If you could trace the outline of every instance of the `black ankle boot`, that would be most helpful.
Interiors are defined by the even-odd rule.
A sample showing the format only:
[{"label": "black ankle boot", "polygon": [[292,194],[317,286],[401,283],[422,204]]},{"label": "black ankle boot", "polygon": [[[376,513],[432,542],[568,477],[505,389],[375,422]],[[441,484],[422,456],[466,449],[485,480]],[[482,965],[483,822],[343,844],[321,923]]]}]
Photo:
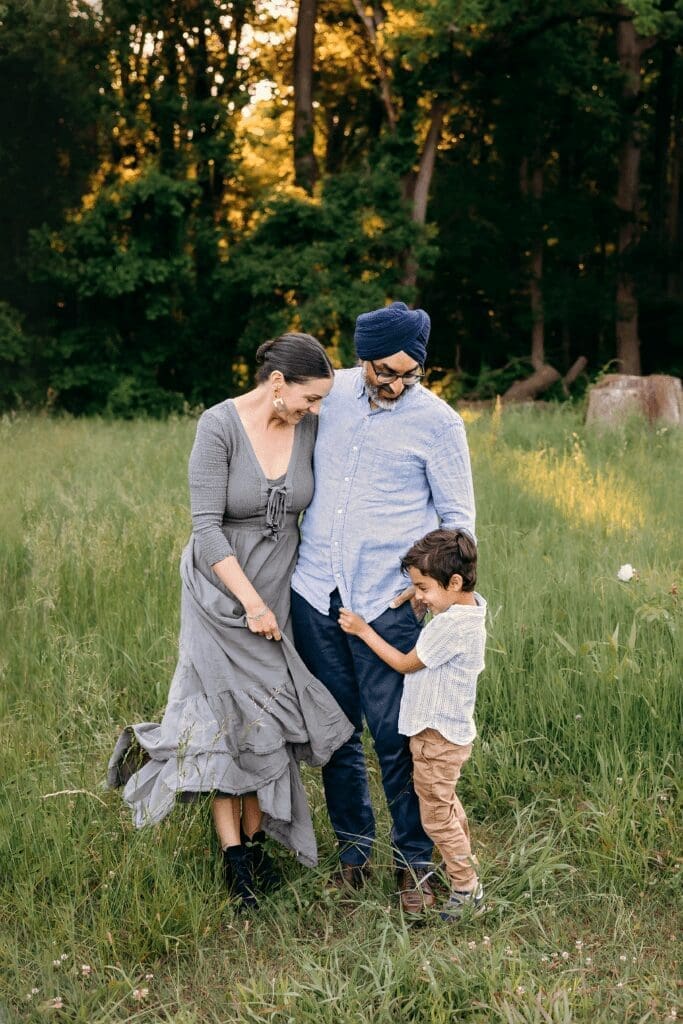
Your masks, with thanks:
[{"label": "black ankle boot", "polygon": [[254,892],[255,884],[252,872],[252,865],[250,853],[243,845],[226,847],[223,851],[223,877],[228,887],[235,897],[240,899],[240,910],[259,906]]},{"label": "black ankle boot", "polygon": [[254,883],[257,890],[264,893],[272,892],[282,884],[282,879],[273,860],[267,852],[264,845],[266,838],[265,832],[259,831],[249,838],[243,831],[242,836],[242,842],[248,853],[251,863],[251,870]]}]

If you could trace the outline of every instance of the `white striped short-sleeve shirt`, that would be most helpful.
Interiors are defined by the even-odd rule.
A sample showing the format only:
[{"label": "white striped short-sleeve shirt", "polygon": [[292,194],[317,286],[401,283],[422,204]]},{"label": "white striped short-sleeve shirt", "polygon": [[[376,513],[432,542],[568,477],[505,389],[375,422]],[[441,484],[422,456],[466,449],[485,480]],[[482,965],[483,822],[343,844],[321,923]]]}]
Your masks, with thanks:
[{"label": "white striped short-sleeve shirt", "polygon": [[477,677],[484,668],[486,601],[475,592],[476,605],[455,605],[436,615],[423,629],[416,643],[416,654],[426,667],[406,675],[397,730],[403,735],[412,736],[428,728],[435,729],[453,744],[468,745],[476,736],[474,717]]}]

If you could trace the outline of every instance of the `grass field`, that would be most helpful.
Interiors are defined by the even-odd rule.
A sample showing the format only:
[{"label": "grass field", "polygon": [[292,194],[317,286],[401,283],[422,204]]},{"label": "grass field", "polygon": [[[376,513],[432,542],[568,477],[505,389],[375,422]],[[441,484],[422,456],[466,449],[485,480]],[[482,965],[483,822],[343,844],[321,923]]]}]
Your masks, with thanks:
[{"label": "grass field", "polygon": [[[630,429],[603,437],[587,432],[576,409],[553,407],[470,414],[467,419],[477,494],[481,589],[490,605],[487,667],[480,681],[478,742],[461,784],[487,891],[487,913],[456,928],[435,920],[415,928],[397,910],[383,808],[374,881],[363,894],[336,900],[323,891],[335,855],[318,772],[305,773],[321,849],[321,868],[305,871],[283,852],[280,861],[289,883],[250,920],[236,915],[220,885],[207,805],[183,805],[157,829],[135,832],[118,794],[101,789],[106,762],[123,723],[159,719],[174,665],[179,597],[178,558],[188,533],[186,462],[194,431],[193,422],[109,422],[19,418],[0,421],[0,713],[2,718],[0,752],[0,1021],[141,1022],[287,1024],[450,1024],[454,1022],[639,1022],[675,1020],[677,947],[680,931],[680,804],[677,790],[681,703],[676,584],[680,579],[681,445],[675,431]],[[617,580],[619,566],[630,561],[639,572],[629,583]]]}]

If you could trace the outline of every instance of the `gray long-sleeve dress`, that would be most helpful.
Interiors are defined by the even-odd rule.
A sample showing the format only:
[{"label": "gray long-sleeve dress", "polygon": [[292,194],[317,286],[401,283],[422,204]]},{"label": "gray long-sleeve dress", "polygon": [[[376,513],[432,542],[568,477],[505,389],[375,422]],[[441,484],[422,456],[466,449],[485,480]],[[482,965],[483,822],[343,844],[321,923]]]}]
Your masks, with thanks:
[{"label": "gray long-sleeve dress", "polygon": [[[299,513],[309,504],[313,493],[312,456],[316,421],[308,415],[297,425],[288,472],[276,481],[266,479],[231,399],[206,411],[200,418],[189,467],[193,533],[181,557],[181,622],[178,660],[161,724],[143,723],[128,727],[119,739],[109,764],[108,781],[111,786],[125,785],[123,796],[138,827],[158,822],[172,810],[176,796],[208,792],[236,795],[255,791],[264,814],[263,829],[295,852],[302,864],[317,863],[316,843],[298,761],[322,766],[349,737],[354,729],[326,688],[307,669],[292,646],[290,619],[290,580],[297,557]],[[282,642],[269,641],[248,631],[243,607],[212,571],[211,565],[232,554],[275,615],[282,631]],[[145,763],[130,776],[131,754],[142,755]]]}]

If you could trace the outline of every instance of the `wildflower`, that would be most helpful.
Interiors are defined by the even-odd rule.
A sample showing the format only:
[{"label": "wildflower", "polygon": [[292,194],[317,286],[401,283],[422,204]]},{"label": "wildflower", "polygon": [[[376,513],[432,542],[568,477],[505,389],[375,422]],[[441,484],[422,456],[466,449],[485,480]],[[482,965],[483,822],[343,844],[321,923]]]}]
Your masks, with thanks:
[{"label": "wildflower", "polygon": [[68,958],[68,954],[66,953],[62,953],[60,957],[61,962],[62,961],[66,961]]},{"label": "wildflower", "polygon": [[506,947],[505,952],[505,954],[509,956],[513,955],[514,950],[510,947]]},{"label": "wildflower", "polygon": [[31,990],[31,995],[37,995],[39,992],[39,988],[37,987],[33,987]]},{"label": "wildflower", "polygon": [[569,953],[566,951],[562,951],[561,955],[562,959],[566,961],[567,960],[569,959]]},{"label": "wildflower", "polygon": [[575,715],[575,720],[579,721],[582,720],[582,713],[581,715],[580,713]]},{"label": "wildflower", "polygon": [[469,941],[467,945],[468,945],[468,949],[472,950],[476,948],[476,941]]},{"label": "wildflower", "polygon": [[115,878],[116,874],[116,873],[114,870],[110,870],[108,873],[110,878]]},{"label": "wildflower", "polygon": [[548,956],[544,955],[542,956],[541,957],[541,962],[546,963],[550,962]]},{"label": "wildflower", "polygon": [[484,935],[482,941],[483,945],[486,946],[490,946],[491,942],[491,940],[489,936],[488,935]]},{"label": "wildflower", "polygon": [[619,776],[617,777],[616,778],[616,782],[618,785],[622,785],[623,783],[623,777]]},{"label": "wildflower", "polygon": [[622,962],[626,962],[627,960],[627,956],[623,954],[622,953],[619,957],[619,960]]},{"label": "wildflower", "polygon": [[145,974],[145,980],[148,981],[152,980],[154,978],[154,974],[150,972]]},{"label": "wildflower", "polygon": [[592,958],[589,956],[585,958],[585,964],[588,966],[592,965]]},{"label": "wildflower", "polygon": [[626,582],[630,581],[635,575],[636,571],[630,563],[626,563],[621,566],[617,574],[617,578],[621,581]]},{"label": "wildflower", "polygon": [[575,941],[575,946],[577,950],[581,950],[583,947],[583,941],[579,939]]},{"label": "wildflower", "polygon": [[516,989],[516,993],[519,995],[523,995],[526,991],[524,986],[520,985],[518,985]]},{"label": "wildflower", "polygon": [[83,964],[81,966],[81,976],[87,977],[91,975],[92,971],[91,965]]},{"label": "wildflower", "polygon": [[147,997],[149,993],[149,988],[144,987],[134,989],[132,994],[134,999],[138,1001],[142,1001]]},{"label": "wildflower", "polygon": [[55,997],[46,1004],[48,1009],[62,1009],[64,1004],[61,997]]},{"label": "wildflower", "polygon": [[62,962],[61,959],[54,959],[52,962],[53,967],[60,967]]},{"label": "wildflower", "polygon": [[616,986],[618,989],[622,989],[624,986],[623,987],[623,982],[619,981]]},{"label": "wildflower", "polygon": [[677,1012],[676,1008],[672,1008],[667,1019],[672,1021],[677,1020]]}]

